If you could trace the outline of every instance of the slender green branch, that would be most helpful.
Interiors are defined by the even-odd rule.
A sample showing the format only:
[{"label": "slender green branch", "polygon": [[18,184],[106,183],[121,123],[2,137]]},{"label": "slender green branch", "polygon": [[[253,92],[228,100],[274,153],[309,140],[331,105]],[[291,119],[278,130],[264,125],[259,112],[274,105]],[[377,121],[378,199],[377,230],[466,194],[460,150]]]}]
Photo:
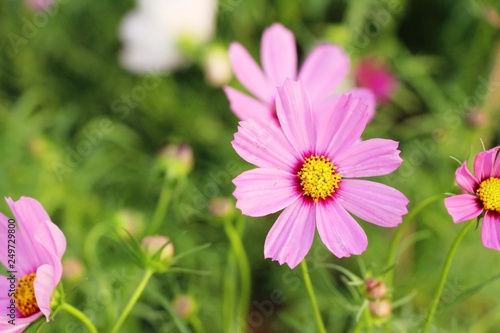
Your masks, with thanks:
[{"label": "slender green branch", "polygon": [[119,318],[113,327],[110,333],[115,333],[119,330],[122,325],[135,304],[144,290],[153,273],[154,272],[150,270],[146,270],[145,274],[134,293],[125,308],[122,312]]},{"label": "slender green branch", "polygon": [[232,223],[231,218],[226,218],[224,222],[224,229],[230,241],[232,249],[236,257],[239,268],[240,274],[241,291],[239,301],[239,317],[243,322],[248,313],[251,288],[251,270],[247,255],[239,233]]},{"label": "slender green branch", "polygon": [[85,314],[76,308],[71,305],[66,303],[62,303],[59,308],[59,310],[65,311],[69,313],[81,321],[87,328],[91,333],[98,333],[98,332],[94,325]]},{"label": "slender green branch", "polygon": [[315,318],[316,324],[317,324],[318,332],[323,333],[327,332],[321,317],[320,311],[317,303],[312,284],[308,270],[305,258],[301,263],[301,267],[305,284],[311,303]]},{"label": "slender green branch", "polygon": [[149,228],[149,234],[155,234],[161,226],[166,214],[168,206],[170,202],[172,195],[172,188],[168,179],[165,179],[162,188],[156,209],[154,213],[152,221]]},{"label": "slender green branch", "polygon": [[440,298],[444,288],[446,281],[451,265],[453,259],[456,251],[461,241],[465,235],[472,225],[474,225],[476,221],[472,220],[465,225],[461,230],[455,239],[452,245],[446,258],[444,266],[441,275],[437,290],[435,295],[424,326],[422,333],[426,333],[429,331],[431,323],[438,306]]},{"label": "slender green branch", "polygon": [[405,229],[409,222],[419,213],[430,204],[435,202],[443,198],[443,194],[439,194],[431,197],[423,201],[411,210],[411,212],[407,215],[405,217],[402,224],[398,228],[393,238],[389,249],[389,253],[387,261],[387,267],[391,268],[386,274],[386,279],[385,284],[390,288],[393,282],[395,270],[394,266],[396,263],[396,254],[399,243]]},{"label": "slender green branch", "polygon": [[365,323],[360,317],[360,321],[359,319],[353,329],[352,333],[360,333],[362,329],[365,325]]},{"label": "slender green branch", "polygon": [[369,304],[367,305],[364,311],[364,322],[365,320],[367,330],[365,331],[368,333],[372,333],[372,319],[370,311],[370,307]]}]

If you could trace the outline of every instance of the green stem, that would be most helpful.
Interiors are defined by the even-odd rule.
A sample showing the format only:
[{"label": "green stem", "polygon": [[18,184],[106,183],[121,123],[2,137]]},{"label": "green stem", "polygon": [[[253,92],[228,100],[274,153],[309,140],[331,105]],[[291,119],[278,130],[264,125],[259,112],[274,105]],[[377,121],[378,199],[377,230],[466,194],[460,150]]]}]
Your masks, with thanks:
[{"label": "green stem", "polygon": [[145,274],[134,293],[117,321],[110,332],[111,333],[117,333],[120,328],[124,322],[133,307],[139,298],[146,286],[148,282],[153,274],[153,271],[149,270],[146,270]]},{"label": "green stem", "polygon": [[392,287],[393,280],[394,278],[395,268],[393,267],[396,263],[396,256],[397,248],[399,244],[401,238],[406,227],[413,218],[425,208],[430,204],[443,198],[443,195],[439,194],[429,198],[423,201],[415,207],[412,210],[404,219],[402,224],[398,228],[393,238],[390,246],[389,253],[387,261],[387,267],[392,268],[387,273],[385,282],[388,288]]},{"label": "green stem", "polygon": [[160,196],[152,221],[149,228],[149,234],[153,234],[157,232],[161,225],[165,217],[167,210],[172,194],[172,189],[170,185],[170,182],[166,179],[164,182]]},{"label": "green stem", "polygon": [[195,332],[198,333],[203,333],[205,332],[204,327],[202,323],[196,314],[195,316],[191,316],[189,319],[189,323],[193,326]]},{"label": "green stem", "polygon": [[234,278],[236,274],[236,259],[235,255],[233,251],[228,251],[225,270],[224,274],[223,289],[223,307],[222,316],[224,324],[224,332],[230,332],[235,331],[234,327],[236,322],[235,318],[239,316],[235,313],[237,308],[235,304],[235,299],[238,294],[236,288],[236,282]]},{"label": "green stem", "polygon": [[239,317],[241,319],[236,322],[244,322],[248,312],[251,287],[251,270],[247,255],[239,233],[232,223],[231,218],[226,218],[224,222],[224,229],[229,239],[233,251],[236,257],[240,272],[240,277],[241,289],[239,301]]},{"label": "green stem", "polygon": [[372,333],[372,321],[369,304],[368,304],[365,309],[364,312],[364,318],[366,325],[367,330],[365,331],[368,333]]},{"label": "green stem", "polygon": [[307,266],[305,258],[300,264],[302,269],[303,276],[306,287],[310,300],[313,310],[318,330],[318,332],[323,333],[327,332],[323,323],[319,309],[314,292],[310,277]]},{"label": "green stem", "polygon": [[426,333],[429,331],[431,323],[438,306],[440,298],[444,288],[446,281],[451,265],[453,259],[456,251],[461,241],[465,235],[472,225],[474,225],[476,221],[472,220],[465,225],[461,230],[455,239],[450,249],[446,259],[438,286],[438,288],[435,295],[423,329],[422,333]]},{"label": "green stem", "polygon": [[82,322],[87,328],[91,333],[98,333],[98,332],[94,325],[85,314],[76,308],[71,305],[66,303],[62,303],[59,308],[59,310],[65,311],[71,314]]},{"label": "green stem", "polygon": [[359,320],[356,324],[352,331],[353,333],[357,333],[361,332],[361,329],[365,326],[365,322],[363,320]]}]

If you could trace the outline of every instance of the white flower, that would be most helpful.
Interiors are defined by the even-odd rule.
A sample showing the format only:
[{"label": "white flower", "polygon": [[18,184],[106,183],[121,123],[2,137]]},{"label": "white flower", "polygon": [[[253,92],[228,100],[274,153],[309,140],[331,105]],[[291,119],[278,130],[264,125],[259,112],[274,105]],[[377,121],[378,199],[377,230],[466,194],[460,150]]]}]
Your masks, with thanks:
[{"label": "white flower", "polygon": [[198,46],[210,40],[214,34],[217,5],[217,0],[138,0],[138,7],[124,17],[120,27],[120,37],[123,43],[123,48],[120,55],[123,66],[129,70],[138,73],[144,73],[152,71],[159,72],[165,72],[183,66],[186,61],[179,47],[180,39],[188,39],[190,44]]}]

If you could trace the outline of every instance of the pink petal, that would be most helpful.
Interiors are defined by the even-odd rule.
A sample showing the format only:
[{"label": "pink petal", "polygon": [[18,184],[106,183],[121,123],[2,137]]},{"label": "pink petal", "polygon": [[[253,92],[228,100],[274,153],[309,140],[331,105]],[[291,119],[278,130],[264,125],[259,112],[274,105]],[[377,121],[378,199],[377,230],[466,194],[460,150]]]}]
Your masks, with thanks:
[{"label": "pink petal", "polygon": [[273,122],[269,122],[265,123],[257,119],[250,119],[239,123],[238,131],[234,136],[232,143],[234,149],[242,158],[248,162],[263,168],[280,169],[292,173],[296,167],[297,161],[301,158],[284,135],[283,131]]},{"label": "pink petal", "polygon": [[444,203],[447,210],[450,215],[455,223],[462,222],[476,217],[480,215],[483,209],[479,203],[479,199],[473,195],[465,194],[461,194],[459,195],[455,195],[444,199]]},{"label": "pink petal", "polygon": [[[18,333],[22,332],[28,327],[31,322],[27,322],[22,324],[19,322],[22,318],[16,318],[15,323],[15,325],[12,325],[7,322],[11,318],[3,318],[0,322],[0,332],[5,333]],[[37,317],[41,314],[39,313]]]},{"label": "pink petal", "polygon": [[301,68],[298,78],[304,82],[310,93],[311,99],[314,103],[324,100],[331,96],[335,90],[345,78],[349,70],[350,64],[350,60],[347,54],[340,47],[330,44],[323,44],[313,49],[305,61]]},{"label": "pink petal", "polygon": [[338,168],[338,172],[344,177],[365,177],[386,175],[394,171],[401,165],[402,161],[399,155],[400,151],[397,148],[399,143],[395,141],[383,139],[372,139],[358,142],[351,146],[351,148],[335,158]]},{"label": "pink petal", "polygon": [[[5,318],[9,311],[8,307],[10,306],[12,298],[8,296],[11,284],[10,280],[6,279],[11,276],[6,276],[0,275],[0,290],[2,291],[0,294],[0,308],[4,311],[0,316],[0,323],[5,322],[10,319]],[[14,281],[15,285],[16,281]]]},{"label": "pink petal", "polygon": [[364,231],[359,225],[336,200],[329,200],[322,204],[317,204],[316,208],[317,224],[318,232],[323,242],[332,253],[339,258],[348,257],[352,254],[358,255],[365,251],[368,243],[367,237]]},{"label": "pink petal", "polygon": [[290,268],[296,267],[304,258],[311,246],[314,238],[315,224],[315,213],[313,203],[303,200],[298,200],[285,209],[278,218],[266,237],[264,250],[265,258],[270,258],[273,260],[277,260],[280,264],[287,263]]},{"label": "pink petal", "polygon": [[19,226],[20,232],[17,239],[21,245],[16,247],[17,253],[24,260],[19,260],[18,269],[22,274],[28,274],[34,272],[36,268],[43,264],[60,261],[63,254],[66,248],[66,240],[64,234],[56,225],[51,222],[50,218],[42,206],[37,200],[26,197],[21,197],[18,201],[14,202],[9,198],[6,199],[17,220]]},{"label": "pink petal", "polygon": [[227,86],[223,88],[227,97],[230,102],[230,108],[240,120],[245,120],[253,117],[263,119],[274,119],[274,113],[272,107],[241,92],[231,87]]},{"label": "pink petal", "polygon": [[495,178],[500,178],[500,158],[498,158],[498,154],[496,157],[495,155],[495,163],[492,172],[492,176],[497,177]]},{"label": "pink petal", "polygon": [[296,79],[297,63],[297,55],[294,34],[280,24],[276,23],[264,31],[261,43],[261,59],[264,71],[268,77],[274,84],[274,86],[281,86],[287,78]]},{"label": "pink petal", "polygon": [[349,94],[355,99],[360,99],[362,103],[367,105],[368,119],[368,121],[370,121],[374,118],[376,111],[376,97],[374,93],[369,89],[365,88],[353,88],[343,93],[348,94]]},{"label": "pink petal", "polygon": [[406,206],[410,201],[399,191],[386,185],[366,180],[342,180],[339,185],[339,189],[337,193],[338,202],[347,210],[354,215],[371,223],[384,227],[394,227],[402,222],[402,216],[408,213]]},{"label": "pink petal", "polygon": [[500,217],[498,213],[492,213],[489,211],[487,211],[484,217],[482,227],[481,234],[482,242],[485,247],[497,250],[500,250]]},{"label": "pink petal", "polygon": [[302,196],[297,187],[297,176],[281,170],[260,168],[244,172],[232,181],[236,185],[236,189],[233,194],[237,200],[236,207],[240,209],[244,215],[251,216],[262,216],[274,213],[288,206]]},{"label": "pink petal", "polygon": [[358,141],[363,131],[366,126],[368,117],[367,106],[351,96],[342,94],[337,100],[332,109],[325,113],[323,117],[317,119],[317,129],[318,127],[317,138],[316,151],[321,152],[328,152],[330,157],[341,155],[344,151],[349,149],[352,144]]},{"label": "pink petal", "polygon": [[[59,281],[62,275],[62,268],[61,259],[66,249],[66,240],[64,235],[60,229],[52,222],[47,223],[39,226],[35,235],[35,240],[39,245],[39,255],[43,257],[43,263],[47,263],[51,265],[54,271],[54,280]],[[40,249],[45,248],[45,252]]]},{"label": "pink petal", "polygon": [[468,169],[466,165],[466,161],[456,170],[455,174],[455,178],[457,183],[461,188],[469,193],[474,194],[479,185],[479,183],[477,180],[471,173]]},{"label": "pink petal", "polygon": [[59,227],[50,221],[39,225],[35,232],[34,239],[42,246],[55,255],[60,259],[61,259],[66,249],[66,239],[63,233],[59,228]]},{"label": "pink petal", "polygon": [[285,134],[288,139],[297,150],[302,153],[312,152],[315,146],[315,140],[316,136],[311,105],[308,93],[302,82],[287,79],[282,87],[278,87],[278,96],[276,103],[278,118]]},{"label": "pink petal", "polygon": [[35,296],[39,307],[41,311],[45,316],[48,323],[51,311],[50,304],[52,300],[52,295],[55,289],[56,285],[54,278],[54,273],[53,268],[49,265],[42,265],[37,269],[36,273],[36,277],[34,282]]},{"label": "pink petal", "polygon": [[260,68],[245,48],[241,44],[233,42],[230,46],[228,54],[232,69],[235,75],[245,88],[251,93],[266,103],[270,103],[274,100],[275,90],[275,86],[269,82]]},{"label": "pink petal", "polygon": [[19,200],[14,202],[11,198],[6,198],[6,201],[14,215],[18,227],[16,230],[16,255],[24,260],[17,260],[16,263],[18,272],[23,275],[33,273],[37,267],[44,263],[45,263],[38,249],[34,240],[34,234],[39,224],[50,220],[48,215],[38,201],[34,199],[26,197],[21,197]]},{"label": "pink petal", "polygon": [[23,318],[19,317],[20,315],[19,311],[16,310],[16,315],[19,316],[15,318],[15,325],[9,324],[8,321],[12,319],[7,316],[7,306],[10,306],[10,301],[11,299],[8,295],[8,291],[10,288],[10,283],[5,276],[0,276],[0,290],[5,291],[0,294],[0,305],[3,312],[0,316],[0,332],[5,333],[16,333],[24,331],[30,324],[40,317],[41,312],[37,312],[31,316]]},{"label": "pink petal", "polygon": [[478,181],[481,182],[486,179],[493,175],[493,168],[495,160],[496,155],[499,147],[497,147],[492,149],[481,152],[475,157],[474,164],[474,169],[475,175]]},{"label": "pink petal", "polygon": [[26,197],[21,197],[18,201],[14,202],[11,198],[5,198],[8,204],[18,221],[20,225],[21,230],[32,233],[37,227],[40,223],[44,223],[51,220],[47,213],[42,206],[38,201],[32,198]]},{"label": "pink petal", "polygon": [[[0,261],[4,267],[8,268],[8,248],[9,244],[8,231],[8,220],[9,220],[6,216],[1,213],[0,214]],[[11,248],[16,246],[14,238],[11,238],[12,242],[10,242],[10,244]],[[17,228],[13,229],[17,232],[18,230]],[[0,277],[1,281],[2,277]],[[2,296],[0,293],[0,297]]]}]

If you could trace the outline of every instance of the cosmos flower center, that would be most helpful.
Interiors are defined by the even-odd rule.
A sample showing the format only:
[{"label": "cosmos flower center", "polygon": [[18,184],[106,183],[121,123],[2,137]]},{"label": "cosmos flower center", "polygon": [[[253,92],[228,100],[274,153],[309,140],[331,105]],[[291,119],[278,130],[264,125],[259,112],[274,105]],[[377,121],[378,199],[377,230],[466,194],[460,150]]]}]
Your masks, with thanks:
[{"label": "cosmos flower center", "polygon": [[336,172],[337,167],[325,156],[312,155],[306,158],[305,159],[300,170],[297,174],[300,180],[300,185],[303,191],[303,195],[311,197],[316,203],[321,198],[323,200],[332,195],[339,186],[338,185],[341,178],[340,174]]},{"label": "cosmos flower center", "polygon": [[18,282],[16,288],[13,298],[15,302],[17,308],[21,313],[23,317],[28,317],[39,311],[39,308],[36,299],[34,289],[34,281],[36,277],[36,273],[32,273],[22,277]]},{"label": "cosmos flower center", "polygon": [[481,182],[479,187],[476,191],[477,196],[479,197],[483,204],[483,207],[487,210],[491,210],[495,211],[500,212],[500,178],[491,177]]}]

